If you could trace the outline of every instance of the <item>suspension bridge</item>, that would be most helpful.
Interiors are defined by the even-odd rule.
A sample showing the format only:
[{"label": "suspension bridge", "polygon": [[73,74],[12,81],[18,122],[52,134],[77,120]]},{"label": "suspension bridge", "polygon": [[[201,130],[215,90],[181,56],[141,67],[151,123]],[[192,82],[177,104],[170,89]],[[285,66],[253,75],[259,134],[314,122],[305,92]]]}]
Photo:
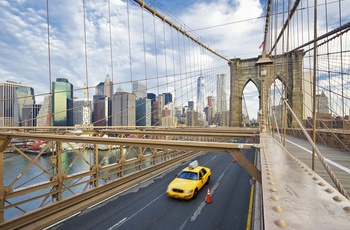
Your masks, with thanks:
[{"label": "suspension bridge", "polygon": [[[242,18],[237,10],[231,12],[236,21],[197,29],[173,12],[176,8],[161,1],[115,1],[109,0],[98,2],[83,0],[69,6],[44,0],[40,4],[3,1],[0,6],[4,13],[0,20],[4,28],[0,33],[2,50],[0,72],[6,82],[0,82],[0,227],[6,229],[114,229],[118,228],[171,229],[215,228],[226,229],[313,229],[347,229],[350,223],[349,179],[350,167],[350,140],[349,41],[347,37],[350,26],[348,9],[350,1],[269,1],[264,2],[246,1],[259,6],[262,12],[252,18]],[[172,177],[194,158],[212,169],[212,179],[205,189],[211,188],[213,203],[207,204],[200,198],[186,202],[165,198],[165,190]],[[245,31],[255,24],[261,24],[261,45],[256,55],[240,56],[225,43],[226,49],[215,49],[206,36],[215,36],[201,31],[236,25],[244,22]],[[206,5],[214,11],[218,3],[199,2],[188,6],[188,12],[192,13]],[[247,121],[256,115],[250,113],[255,102],[258,127]],[[246,89],[252,85],[256,94],[254,100]],[[238,9],[244,9],[244,2],[237,4]],[[17,53],[22,54],[15,60],[10,60]],[[235,41],[243,46],[246,41]]]}]

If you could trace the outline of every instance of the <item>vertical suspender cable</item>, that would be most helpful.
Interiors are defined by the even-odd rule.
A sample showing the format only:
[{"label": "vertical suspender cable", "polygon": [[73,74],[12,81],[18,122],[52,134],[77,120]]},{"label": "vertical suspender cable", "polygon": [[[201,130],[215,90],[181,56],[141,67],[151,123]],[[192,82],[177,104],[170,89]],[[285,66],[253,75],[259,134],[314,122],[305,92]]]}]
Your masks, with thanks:
[{"label": "vertical suspender cable", "polygon": [[183,90],[183,81],[182,77],[183,73],[182,72],[182,63],[181,52],[180,37],[180,33],[177,33],[178,37],[177,35],[178,39],[177,38],[178,42],[178,54],[179,70],[180,81],[181,97],[181,105],[185,106],[184,105],[184,100],[182,99],[184,99],[183,95],[184,97]]},{"label": "vertical suspender cable", "polygon": [[131,46],[131,42],[130,25],[129,8],[129,0],[127,0],[127,15],[128,31],[128,38],[129,48],[128,46],[129,50],[129,58],[130,74],[130,82],[131,84],[133,80],[132,76],[133,78],[132,69],[132,61]]},{"label": "vertical suspender cable", "polygon": [[[317,0],[314,0],[314,40],[313,55],[313,142],[316,144],[316,98],[316,80],[317,60],[317,14]],[[312,170],[315,170],[315,150],[313,147],[312,152]]]},{"label": "vertical suspender cable", "polygon": [[[342,48],[343,50],[342,43],[342,39],[343,35],[341,33],[339,38],[340,46],[340,64],[341,82],[341,89],[342,107],[342,115],[341,113],[342,120],[342,124],[343,134],[344,132],[344,124],[345,110],[344,93],[344,80],[343,63],[343,55]],[[338,2],[339,10],[338,8],[339,14],[339,21],[340,27],[342,25],[341,18],[342,17],[341,12],[341,1],[339,0]]]},{"label": "vertical suspender cable", "polygon": [[86,80],[86,86],[87,94],[87,98],[89,98],[89,92],[88,88],[89,90],[88,75],[88,68],[87,53],[87,49],[86,32],[86,23],[85,6],[85,0],[83,0],[83,9],[84,25],[84,43],[85,59],[85,64]]},{"label": "vertical suspender cable", "polygon": [[174,104],[176,107],[176,88],[175,77],[176,73],[175,68],[175,61],[174,48],[173,33],[173,29],[175,28],[171,27],[170,30],[171,28],[171,36],[172,52],[172,56],[173,64],[172,62],[173,70],[173,82],[174,94],[173,98],[174,96]]},{"label": "vertical suspender cable", "polygon": [[[51,59],[50,42],[50,22],[49,11],[49,7],[48,0],[46,0],[47,19],[47,33],[48,51],[48,62],[49,80],[49,87],[50,91],[49,98],[50,96],[50,101],[52,101],[52,87],[51,70]],[[51,126],[53,125],[52,120],[52,105],[49,110],[49,122],[50,122],[49,126]]]},{"label": "vertical suspender cable", "polygon": [[[108,0],[108,13],[109,29],[109,35],[110,51],[110,60],[111,70],[112,82],[114,85],[114,78],[113,61],[113,54],[112,37],[111,20],[111,13],[110,0]],[[112,93],[114,93],[113,91]]]},{"label": "vertical suspender cable", "polygon": [[[159,80],[158,69],[158,65],[157,48],[157,40],[155,19],[155,15],[153,15],[153,19],[154,35],[154,47],[155,45],[154,49],[155,55],[156,73],[157,85],[157,90],[159,96]],[[162,106],[164,106],[163,104]]]},{"label": "vertical suspender cable", "polygon": [[162,21],[163,25],[163,40],[164,46],[163,44],[164,53],[165,69],[166,85],[167,94],[168,93],[170,93],[169,90],[168,73],[167,66],[167,56],[166,45],[165,30],[165,24],[164,20]]}]

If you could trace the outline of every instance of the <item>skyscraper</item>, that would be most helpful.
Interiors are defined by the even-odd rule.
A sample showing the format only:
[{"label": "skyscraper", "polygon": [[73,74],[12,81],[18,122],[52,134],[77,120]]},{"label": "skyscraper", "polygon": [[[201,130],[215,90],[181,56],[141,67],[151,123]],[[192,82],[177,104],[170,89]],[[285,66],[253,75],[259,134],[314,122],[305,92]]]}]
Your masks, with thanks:
[{"label": "skyscraper", "polygon": [[199,76],[197,80],[197,109],[199,117],[200,118],[202,118],[204,106],[203,105],[204,101],[203,96],[204,98],[204,80],[202,76]]},{"label": "skyscraper", "polygon": [[37,121],[36,125],[39,126],[51,126],[52,114],[52,98],[49,94],[49,96],[45,96],[44,100],[42,104],[39,112],[37,116]]},{"label": "skyscraper", "polygon": [[0,84],[0,126],[21,126],[22,120],[23,119],[22,108],[26,105],[31,105],[35,104],[34,94],[34,90],[32,87],[24,85],[20,83],[9,81]]},{"label": "skyscraper", "polygon": [[53,126],[73,126],[73,86],[67,79],[63,78],[58,78],[57,77],[56,82],[52,82],[52,114]]},{"label": "skyscraper", "polygon": [[131,93],[123,92],[117,92],[113,95],[112,102],[112,125],[115,126],[135,126],[135,100],[136,98],[135,94]]},{"label": "skyscraper", "polygon": [[218,74],[217,77],[217,90],[216,111],[218,113],[222,113],[223,111],[227,111],[227,103],[226,84],[226,74]]},{"label": "skyscraper", "polygon": [[316,95],[316,110],[318,114],[329,114],[330,112],[328,98],[322,90],[321,94]]},{"label": "skyscraper", "polygon": [[92,119],[94,126],[111,126],[112,124],[112,116],[111,118],[112,112],[111,106],[112,102],[111,103],[112,99],[107,97],[106,95],[94,95],[93,98],[93,114]]},{"label": "skyscraper", "polygon": [[136,99],[136,126],[151,126],[151,100],[146,98],[138,98],[140,99]]},{"label": "skyscraper", "polygon": [[36,119],[38,114],[41,107],[41,105],[39,104],[25,104],[22,109],[22,119],[21,126],[34,127],[36,126],[37,122],[37,120]]},{"label": "skyscraper", "polygon": [[164,105],[166,105],[171,102],[172,102],[172,94],[170,93],[163,93],[164,97]]},{"label": "skyscraper", "polygon": [[147,96],[147,88],[145,83],[141,81],[133,81],[132,84],[132,93],[134,93],[135,94],[137,99],[142,98],[146,98]]},{"label": "skyscraper", "polygon": [[113,82],[108,74],[107,73],[104,83],[104,95],[106,95],[108,97],[112,97],[114,92],[114,89]]},{"label": "skyscraper", "polygon": [[147,93],[147,98],[151,100],[151,106],[153,103],[154,102],[156,101],[156,95],[153,93]]},{"label": "skyscraper", "polygon": [[105,89],[104,82],[100,82],[95,88],[95,95],[105,95],[104,90]]},{"label": "skyscraper", "polygon": [[89,100],[85,98],[81,99],[75,99],[73,102],[74,110],[73,117],[74,115],[74,120],[73,125],[82,125],[86,126],[91,124],[91,100]]},{"label": "skyscraper", "polygon": [[194,101],[188,101],[188,109],[190,110],[194,110]]}]

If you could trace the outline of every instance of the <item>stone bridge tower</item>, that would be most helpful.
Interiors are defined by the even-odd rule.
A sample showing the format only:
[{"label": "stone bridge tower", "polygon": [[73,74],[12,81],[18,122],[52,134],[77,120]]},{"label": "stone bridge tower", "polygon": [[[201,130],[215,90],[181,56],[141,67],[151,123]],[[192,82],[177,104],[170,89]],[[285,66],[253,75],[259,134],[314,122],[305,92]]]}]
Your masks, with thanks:
[{"label": "stone bridge tower", "polygon": [[[304,54],[303,51],[297,51],[288,55],[288,67],[286,62],[287,55],[271,56],[271,63],[267,65],[267,72],[265,77],[261,78],[260,71],[260,66],[256,64],[261,57],[248,59],[233,59],[228,63],[230,67],[230,126],[233,127],[240,127],[242,124],[242,97],[245,86],[251,81],[257,87],[259,94],[259,110],[262,109],[262,96],[263,94],[266,106],[267,114],[271,113],[267,107],[269,89],[276,79],[280,79],[287,91],[287,97],[288,101],[299,120],[303,120],[303,84],[302,77],[303,73],[302,68]],[[296,126],[297,124],[290,114],[287,117],[287,126]],[[288,86],[286,83],[287,75],[288,77]],[[262,88],[264,92],[262,95]]]}]

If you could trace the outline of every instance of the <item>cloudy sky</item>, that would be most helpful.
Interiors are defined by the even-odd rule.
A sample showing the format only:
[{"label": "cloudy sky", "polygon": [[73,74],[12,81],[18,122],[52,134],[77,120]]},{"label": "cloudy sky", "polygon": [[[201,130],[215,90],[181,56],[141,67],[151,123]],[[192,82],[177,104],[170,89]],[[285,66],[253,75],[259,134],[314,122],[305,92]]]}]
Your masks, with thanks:
[{"label": "cloudy sky", "polygon": [[[89,95],[95,94],[93,87],[105,79],[106,73],[113,77],[115,83],[126,91],[130,91],[130,81],[147,79],[149,89],[157,94],[167,90],[171,91],[178,86],[179,65],[175,64],[175,55],[179,38],[169,26],[164,27],[159,19],[154,20],[152,15],[142,11],[140,7],[132,1],[110,0],[110,6],[107,0],[85,0],[85,21],[84,18],[83,1],[59,0],[50,0],[47,11],[46,0],[2,0],[0,4],[0,70],[1,82],[8,80],[33,86],[36,94],[47,94],[50,90],[50,76],[52,82],[59,78],[67,78],[74,86],[75,96],[81,97],[81,89],[87,81],[90,88]],[[228,59],[257,57],[261,52],[259,46],[263,39],[265,1],[253,0],[148,0],[144,2],[174,23],[187,31],[205,45]],[[226,61],[216,57],[203,49],[194,48],[192,43],[186,44],[189,48],[178,53],[192,52],[201,56],[188,64],[204,66],[199,70],[192,66],[194,74],[186,75],[180,83],[183,90],[194,87],[196,71],[202,71],[205,76],[212,72],[211,78],[206,79],[208,85],[213,83],[213,76],[222,73],[229,75],[229,68]],[[258,109],[258,97],[256,87],[249,84],[244,92],[250,117],[255,117]],[[153,89],[152,84],[166,85],[166,89]],[[47,17],[48,12],[50,27],[48,31]],[[172,77],[153,77],[168,74]],[[48,46],[48,32],[50,33],[50,46]],[[179,66],[184,70],[186,62]],[[189,98],[193,100],[193,88]],[[214,85],[207,90],[215,91]],[[44,99],[37,97],[38,103]],[[176,97],[184,92],[178,91]],[[50,47],[50,58],[48,52]]]}]

